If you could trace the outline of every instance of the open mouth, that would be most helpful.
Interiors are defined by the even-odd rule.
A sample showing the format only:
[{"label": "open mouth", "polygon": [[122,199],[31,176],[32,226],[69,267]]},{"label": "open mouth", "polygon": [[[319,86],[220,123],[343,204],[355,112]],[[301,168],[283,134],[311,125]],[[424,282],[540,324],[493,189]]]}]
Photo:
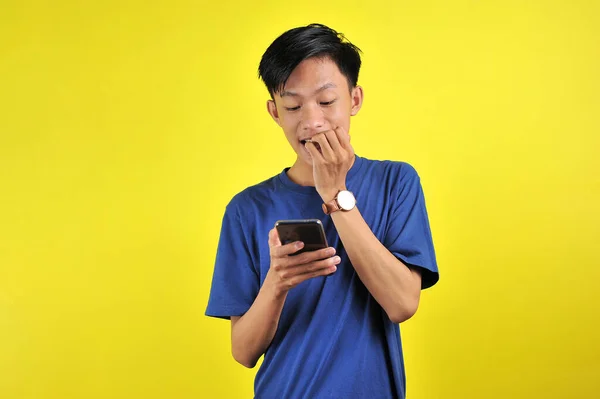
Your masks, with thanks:
[{"label": "open mouth", "polygon": [[313,143],[318,151],[322,154],[322,152],[319,143],[316,142],[309,139],[304,139],[306,140],[300,140],[300,141],[304,147],[306,143]]}]

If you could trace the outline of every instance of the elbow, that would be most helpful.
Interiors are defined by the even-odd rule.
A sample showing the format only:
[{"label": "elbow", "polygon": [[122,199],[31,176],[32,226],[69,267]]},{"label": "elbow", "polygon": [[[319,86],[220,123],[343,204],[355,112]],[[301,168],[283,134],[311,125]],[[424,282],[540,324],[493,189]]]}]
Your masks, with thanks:
[{"label": "elbow", "polygon": [[251,369],[255,367],[256,366],[256,362],[250,361],[246,361],[238,359],[235,359],[236,361],[245,367],[249,369]]},{"label": "elbow", "polygon": [[386,311],[390,320],[395,324],[399,324],[406,321],[415,315],[418,308],[418,300],[414,301],[410,301],[409,303],[405,303],[396,306],[392,309],[390,311]]},{"label": "elbow", "polygon": [[248,354],[244,353],[232,346],[232,355],[235,361],[247,368],[251,369],[255,367],[258,359],[254,359],[249,356]]},{"label": "elbow", "polygon": [[403,311],[401,312],[399,311],[394,314],[390,315],[389,316],[390,320],[395,324],[399,324],[406,321],[412,317],[416,312]]}]

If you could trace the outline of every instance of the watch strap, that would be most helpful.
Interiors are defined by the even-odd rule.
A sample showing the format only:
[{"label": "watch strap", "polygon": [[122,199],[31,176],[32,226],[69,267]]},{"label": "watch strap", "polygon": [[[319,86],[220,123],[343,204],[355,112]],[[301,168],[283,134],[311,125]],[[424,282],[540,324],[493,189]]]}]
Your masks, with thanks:
[{"label": "watch strap", "polygon": [[337,199],[337,195],[336,198],[326,203],[323,203],[322,206],[324,213],[328,215],[334,212],[341,210],[341,209],[338,204]]}]

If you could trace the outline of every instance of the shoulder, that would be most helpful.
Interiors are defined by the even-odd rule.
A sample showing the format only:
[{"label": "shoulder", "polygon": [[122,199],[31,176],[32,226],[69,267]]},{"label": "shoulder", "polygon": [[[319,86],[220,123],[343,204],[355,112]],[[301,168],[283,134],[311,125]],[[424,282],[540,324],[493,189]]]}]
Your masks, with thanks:
[{"label": "shoulder", "polygon": [[256,184],[248,187],[234,195],[227,205],[226,210],[228,212],[234,213],[239,216],[249,213],[246,210],[258,207],[263,207],[272,201],[273,195],[276,189],[276,183],[277,175]]},{"label": "shoulder", "polygon": [[387,178],[408,183],[415,181],[419,181],[419,176],[415,168],[409,163],[404,161],[384,160],[374,160],[363,158],[363,161],[365,165],[365,172],[372,175],[378,175],[387,179]]}]

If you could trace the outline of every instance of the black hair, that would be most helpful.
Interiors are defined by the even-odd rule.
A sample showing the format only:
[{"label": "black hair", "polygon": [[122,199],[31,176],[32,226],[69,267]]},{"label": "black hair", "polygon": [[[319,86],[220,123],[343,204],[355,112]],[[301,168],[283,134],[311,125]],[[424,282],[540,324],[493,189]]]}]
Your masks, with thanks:
[{"label": "black hair", "polygon": [[336,64],[342,74],[346,77],[350,89],[354,88],[357,84],[361,61],[360,54],[361,50],[346,39],[344,35],[324,25],[314,23],[309,25],[288,30],[277,38],[267,49],[263,55],[259,65],[258,74],[265,84],[271,96],[282,91],[293,70],[303,61],[311,57],[329,58]]}]

